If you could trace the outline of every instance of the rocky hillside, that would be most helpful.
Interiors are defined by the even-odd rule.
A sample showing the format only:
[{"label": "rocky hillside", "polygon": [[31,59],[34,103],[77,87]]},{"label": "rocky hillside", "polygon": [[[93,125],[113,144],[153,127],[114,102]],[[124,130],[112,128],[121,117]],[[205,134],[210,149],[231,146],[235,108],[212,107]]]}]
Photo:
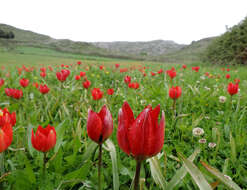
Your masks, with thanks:
[{"label": "rocky hillside", "polygon": [[142,42],[129,42],[125,41],[121,42],[122,41],[112,42],[97,42],[93,43],[95,46],[109,50],[115,53],[120,55],[122,54],[134,56],[138,56],[145,57],[143,56],[150,57],[158,56],[160,55],[170,53],[174,51],[176,51],[184,47],[185,45],[178,44],[172,41],[156,40],[152,41]]}]

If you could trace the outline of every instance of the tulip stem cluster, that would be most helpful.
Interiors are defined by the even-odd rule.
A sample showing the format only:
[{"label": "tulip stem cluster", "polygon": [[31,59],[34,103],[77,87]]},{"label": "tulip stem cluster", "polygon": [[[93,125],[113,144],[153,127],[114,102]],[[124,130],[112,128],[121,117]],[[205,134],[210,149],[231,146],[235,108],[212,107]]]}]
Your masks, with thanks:
[{"label": "tulip stem cluster", "polygon": [[102,163],[101,165],[102,161],[102,144],[99,144],[99,150],[98,165],[98,190],[101,190],[101,167]]},{"label": "tulip stem cluster", "polygon": [[136,171],[134,181],[134,190],[138,190],[139,187],[139,183],[140,173],[142,161],[138,160],[136,160]]}]

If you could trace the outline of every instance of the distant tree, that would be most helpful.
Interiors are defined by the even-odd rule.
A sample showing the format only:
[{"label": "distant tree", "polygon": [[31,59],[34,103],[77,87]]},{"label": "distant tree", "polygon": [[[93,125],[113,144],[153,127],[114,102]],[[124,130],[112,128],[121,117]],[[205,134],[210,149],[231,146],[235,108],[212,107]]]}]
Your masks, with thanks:
[{"label": "distant tree", "polygon": [[237,25],[233,27],[228,29],[225,33],[214,40],[208,47],[206,51],[206,60],[211,62],[214,63],[231,64],[229,63],[236,64],[247,64],[247,17]]},{"label": "distant tree", "polygon": [[0,38],[11,39],[13,39],[15,36],[13,32],[12,31],[10,32],[6,32],[0,29]]}]

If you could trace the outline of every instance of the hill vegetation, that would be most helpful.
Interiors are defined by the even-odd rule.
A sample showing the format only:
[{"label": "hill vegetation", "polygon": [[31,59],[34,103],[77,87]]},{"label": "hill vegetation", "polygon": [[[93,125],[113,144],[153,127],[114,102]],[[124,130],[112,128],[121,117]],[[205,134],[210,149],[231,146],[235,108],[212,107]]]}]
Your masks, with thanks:
[{"label": "hill vegetation", "polygon": [[210,43],[214,38],[208,38],[193,42],[189,45],[178,44],[172,41],[157,40],[145,42],[96,42],[92,43],[82,42],[77,42],[66,39],[54,39],[49,36],[40,34],[30,31],[20,29],[4,24],[0,24],[0,30],[5,32],[5,34],[11,32],[14,34],[14,39],[6,39],[0,38],[0,50],[22,54],[38,54],[46,52],[53,52],[54,56],[71,57],[71,54],[75,55],[77,54],[81,56],[91,56],[115,58],[135,60],[141,60],[156,61],[177,63],[196,62],[200,61],[203,53]]},{"label": "hill vegetation", "polygon": [[228,29],[224,34],[219,37],[216,38],[208,47],[206,53],[206,60],[212,62],[212,63],[227,64],[247,64],[247,17],[237,25],[233,27]]}]

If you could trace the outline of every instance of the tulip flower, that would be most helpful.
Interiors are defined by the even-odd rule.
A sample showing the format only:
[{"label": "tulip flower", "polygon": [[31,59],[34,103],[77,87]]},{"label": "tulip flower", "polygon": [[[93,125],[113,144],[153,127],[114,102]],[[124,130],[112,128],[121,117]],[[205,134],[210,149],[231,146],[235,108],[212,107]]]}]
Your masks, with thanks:
[{"label": "tulip flower", "polygon": [[32,128],[31,140],[32,146],[37,150],[44,153],[43,164],[43,175],[45,175],[45,171],[47,159],[46,158],[47,152],[53,148],[55,146],[56,142],[56,132],[54,127],[48,124],[48,126],[44,128],[42,126],[38,126],[36,133],[34,134],[33,130]]},{"label": "tulip flower", "polygon": [[50,90],[46,84],[43,85],[41,84],[40,83],[39,90],[42,94],[45,94],[49,92]]},{"label": "tulip flower", "polygon": [[22,78],[22,80],[21,78],[19,82],[21,86],[25,88],[26,87],[28,86],[29,82],[29,80],[24,78]]},{"label": "tulip flower", "polygon": [[126,77],[125,75],[124,81],[127,85],[128,84],[131,82],[131,77],[127,75]]},{"label": "tulip flower", "polygon": [[76,75],[75,78],[75,80],[80,80],[81,76],[80,75]]},{"label": "tulip flower", "polygon": [[157,71],[158,74],[162,74],[163,73],[163,69],[159,69],[161,70]]},{"label": "tulip flower", "polygon": [[87,89],[90,87],[91,83],[89,80],[87,80],[83,82],[83,87]]},{"label": "tulip flower", "polygon": [[169,97],[173,99],[178,99],[181,95],[182,91],[181,87],[177,86],[175,87],[171,87],[169,90]]},{"label": "tulip flower", "polygon": [[101,190],[101,170],[102,150],[102,143],[109,138],[112,133],[113,129],[113,123],[112,116],[108,108],[107,108],[105,104],[100,111],[101,112],[97,113],[91,110],[88,111],[87,129],[87,133],[90,138],[91,139],[95,142],[99,144],[99,153],[98,172],[98,189]]},{"label": "tulip flower", "polygon": [[13,127],[16,123],[16,114],[15,112],[11,113],[9,112],[7,108],[4,108],[3,111],[0,107],[0,126],[3,126],[6,122],[11,124]]},{"label": "tulip flower", "polygon": [[115,64],[115,67],[116,69],[120,67],[120,64]]},{"label": "tulip flower", "polygon": [[107,92],[108,95],[113,95],[114,93],[114,89],[108,89]]},{"label": "tulip flower", "polygon": [[174,118],[176,115],[176,101],[181,95],[182,91],[181,87],[178,86],[174,87],[172,86],[169,90],[169,96],[172,100],[173,98],[173,108]]},{"label": "tulip flower", "polygon": [[230,78],[230,74],[226,74],[225,78],[226,76],[226,79],[228,79]]},{"label": "tulip flower", "polygon": [[182,65],[182,68],[185,69],[187,68],[187,65]]},{"label": "tulip flower", "polygon": [[49,125],[47,127],[43,128],[42,126],[38,126],[38,128],[35,135],[34,136],[33,128],[32,131],[31,142],[34,148],[39,151],[44,152],[44,153],[47,152],[55,146],[56,142],[56,132],[54,127]]},{"label": "tulip flower", "polygon": [[233,95],[238,93],[238,88],[239,90],[238,84],[229,83],[228,86],[228,92],[232,97]]},{"label": "tulip flower", "polygon": [[103,92],[98,88],[94,88],[91,92],[92,95],[94,100],[98,100],[102,98],[103,96]]},{"label": "tulip flower", "polygon": [[118,124],[117,137],[118,143],[120,147],[126,154],[131,155],[135,159],[137,163],[136,172],[134,183],[134,189],[137,190],[139,185],[139,181],[140,171],[142,161],[153,156],[154,156],[160,152],[163,146],[164,142],[164,137],[165,119],[164,112],[162,112],[162,116],[159,124],[158,119],[160,112],[160,105],[153,109],[151,106],[147,106],[138,116],[135,120],[134,116],[133,111],[127,102],[124,102],[123,107],[119,110],[118,119]]},{"label": "tulip flower", "polygon": [[5,94],[10,97],[17,99],[20,99],[23,95],[23,94],[22,90],[15,89],[9,88],[5,88]]},{"label": "tulip flower", "polygon": [[196,72],[198,72],[200,68],[199,66],[195,66],[197,67],[192,67],[192,71],[193,70]]},{"label": "tulip flower", "polygon": [[44,78],[45,76],[46,78],[46,72],[42,72],[41,71],[40,76]]},{"label": "tulip flower", "polygon": [[15,123],[16,121],[16,117],[15,113],[10,114],[6,108],[4,110],[0,109],[0,153],[1,153],[7,149],[10,145],[12,143],[13,135],[13,131],[12,127]]},{"label": "tulip flower", "polygon": [[79,61],[78,60],[77,65],[81,65],[82,63],[83,62]]},{"label": "tulip flower", "polygon": [[80,72],[80,76],[83,77],[87,74],[84,72]]},{"label": "tulip flower", "polygon": [[[234,81],[237,85],[238,84],[240,83],[240,79],[236,78],[235,77]],[[1,86],[1,85],[0,84],[0,86]]]},{"label": "tulip flower", "polygon": [[0,79],[0,87],[4,85],[4,79]]},{"label": "tulip flower", "polygon": [[166,71],[166,72],[169,76],[172,80],[175,76],[176,78],[176,71],[173,69],[169,70]]}]

